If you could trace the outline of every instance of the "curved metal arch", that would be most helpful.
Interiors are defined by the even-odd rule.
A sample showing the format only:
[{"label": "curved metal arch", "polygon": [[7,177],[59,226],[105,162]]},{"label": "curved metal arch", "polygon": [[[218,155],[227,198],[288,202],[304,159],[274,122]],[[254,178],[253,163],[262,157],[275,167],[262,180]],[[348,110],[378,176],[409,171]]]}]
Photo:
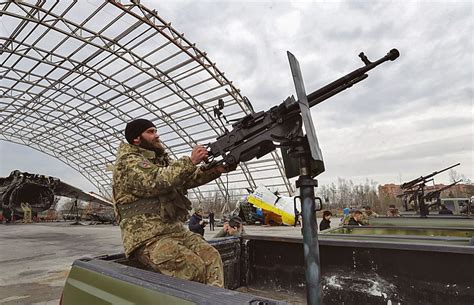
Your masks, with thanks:
[{"label": "curved metal arch", "polygon": [[[231,89],[232,94],[236,99],[244,112],[247,114],[251,112],[247,105],[243,101],[243,97],[240,92],[224,75],[216,66],[216,64],[211,62],[207,57],[207,54],[197,49],[195,45],[190,42],[180,33],[171,27],[171,23],[167,23],[158,15],[156,10],[151,10],[138,2],[140,1],[131,1],[131,4],[121,4],[120,1],[109,0],[109,2],[124,10],[128,11],[132,15],[153,27],[177,46],[179,47],[187,54],[206,69],[218,81],[223,85],[228,85]],[[141,15],[131,11],[135,8],[138,8]],[[152,18],[149,17],[151,14]]]},{"label": "curved metal arch", "polygon": [[[13,39],[26,30],[28,24],[32,22],[36,24],[35,30],[40,24],[48,29],[41,33],[38,38],[28,50],[34,49],[37,42],[51,32],[61,30],[54,27],[61,21],[68,29],[61,32],[64,36],[61,42],[52,47],[51,51],[45,50],[48,54],[50,61],[59,60],[59,53],[55,52],[64,41],[66,43],[72,39],[79,40],[83,43],[73,51],[75,55],[79,50],[94,47],[98,50],[88,57],[86,63],[90,62],[97,56],[109,51],[110,60],[101,59],[107,64],[103,66],[111,65],[120,57],[140,71],[130,76],[125,80],[115,79],[123,71],[129,72],[125,67],[111,74],[104,73],[105,77],[101,82],[109,85],[107,95],[114,91],[115,95],[87,101],[92,105],[91,101],[100,101],[91,114],[86,117],[76,109],[77,124],[94,120],[101,122],[102,128],[107,127],[114,132],[113,136],[114,140],[110,141],[110,135],[102,131],[103,135],[99,138],[95,136],[90,140],[97,142],[94,146],[87,146],[97,150],[100,146],[99,139],[105,143],[109,140],[109,148],[102,155],[106,162],[113,156],[111,144],[116,143],[120,132],[118,126],[124,124],[124,101],[120,99],[125,95],[131,99],[139,99],[144,102],[135,101],[137,106],[134,110],[140,109],[142,115],[148,115],[153,112],[162,111],[160,126],[168,126],[172,132],[163,131],[167,138],[175,134],[179,137],[169,139],[173,141],[179,139],[185,143],[169,145],[171,153],[177,155],[185,153],[186,149],[179,148],[196,142],[194,135],[200,134],[196,131],[190,132],[185,131],[192,126],[199,126],[206,123],[210,128],[204,131],[200,139],[209,139],[218,135],[222,127],[214,119],[205,105],[220,98],[230,97],[229,105],[236,105],[244,113],[237,111],[233,112],[237,117],[249,112],[238,89],[211,63],[204,53],[199,50],[168,24],[163,21],[154,11],[148,9],[135,1],[127,5],[121,4],[116,1],[105,1],[86,18],[78,22],[73,22],[67,19],[67,14],[74,11],[79,5],[75,2],[64,8],[58,13],[54,13],[61,6],[57,2],[52,5],[44,1],[33,4],[12,2],[0,4],[0,12],[7,16],[23,20],[15,29],[8,39]],[[112,22],[95,32],[90,29],[85,28],[85,24],[96,14],[106,7],[110,3],[120,12],[112,19],[117,22],[124,16],[131,16],[138,20],[114,38],[109,38],[103,33],[107,28],[112,27]],[[58,80],[53,78],[48,80],[42,75],[42,79],[51,86],[43,92],[54,91],[48,96],[51,100],[58,99],[55,103],[61,103],[63,108],[69,106],[70,100],[66,102],[60,99],[66,96],[66,90],[56,90],[58,94],[54,93],[55,84],[65,85],[74,71],[80,75],[75,78],[85,77],[78,83],[85,82],[89,79],[98,83],[98,79],[94,78],[90,65],[75,61]],[[277,170],[280,174],[282,170],[278,165],[278,154],[275,153],[255,162],[250,162],[241,165],[241,172],[235,172],[229,175],[233,182],[238,183],[245,180],[251,188],[256,186],[256,181],[268,178],[257,178],[258,166],[265,165],[268,171]],[[147,56],[136,52],[136,45],[126,47],[132,42],[142,43],[150,37],[155,37],[157,33],[166,38],[166,42],[154,50],[173,45],[179,49],[157,63],[146,60]],[[89,180],[93,180],[100,185],[95,184],[104,195],[107,191],[110,173],[101,171],[98,164],[105,166],[104,162],[88,159],[86,163],[91,164]],[[164,87],[168,87],[170,92],[166,98],[176,96],[179,102],[188,105],[187,107],[180,106],[180,111],[171,106],[173,102],[158,107],[150,92],[154,90],[160,91]],[[13,104],[22,100],[21,96],[40,97],[35,106],[42,107],[45,101],[44,96],[32,89],[25,90],[20,87],[10,88],[12,93],[24,90],[19,98],[13,94],[4,98],[14,98]],[[70,155],[58,156],[58,151],[61,155],[67,150],[52,149],[50,155],[60,158],[66,158],[62,162],[75,168],[83,174],[85,167]],[[149,26],[144,33],[151,33],[145,37],[134,36],[132,40],[120,45],[114,39],[127,36],[143,24]],[[91,88],[79,91],[71,81],[70,89],[74,92],[79,93],[72,101],[76,103],[79,99],[82,105],[86,105],[86,97],[92,95]],[[15,135],[4,132],[4,126],[0,123],[0,138],[25,145],[34,144],[34,138],[28,142],[15,141]],[[222,180],[217,186],[228,195],[229,190],[242,189],[242,185],[236,185],[232,189],[224,185]],[[282,177],[283,183],[279,182],[272,184],[276,187],[283,186],[291,193],[291,185]],[[0,118],[13,116],[11,109],[0,108]],[[117,116],[118,123],[109,123],[104,117],[106,113]],[[147,75],[147,79],[133,86],[128,85],[136,76],[138,80],[142,75]],[[193,80],[195,74],[201,77],[204,70],[209,77],[199,80]],[[169,61],[170,67],[162,69],[157,64]],[[71,63],[72,54],[62,57],[62,61]],[[203,123],[196,122],[190,125],[189,120],[196,121],[197,115],[203,118]],[[181,86],[178,82],[182,80],[194,82],[187,86]],[[40,151],[45,152],[44,143],[36,143]],[[14,7],[19,7],[22,12],[16,13],[8,10]],[[15,71],[15,63],[11,67],[5,66],[8,71]],[[181,79],[176,74],[172,77],[167,74],[178,71]],[[21,105],[15,105],[29,110],[23,101]],[[100,70],[98,61],[92,67]],[[34,76],[35,67],[28,72]],[[187,60],[182,60],[183,54],[188,56]],[[26,43],[27,34],[21,43]],[[8,47],[10,42],[6,42],[3,47]],[[57,67],[46,74],[54,73]],[[195,193],[199,197],[203,197],[202,193]],[[117,82],[116,86],[112,87],[112,82]],[[19,114],[18,108],[12,112]],[[76,147],[86,147],[83,143]],[[101,108],[99,114],[94,110]],[[186,108],[184,115],[179,114]],[[18,52],[18,48],[13,48],[14,52]],[[214,80],[217,84],[209,84]],[[195,113],[187,113],[190,109]],[[23,115],[29,115],[27,110]],[[178,128],[173,130],[172,125]],[[238,180],[242,175],[244,179]],[[204,89],[204,85],[210,87]],[[91,151],[89,156],[94,155]],[[0,56],[3,54],[0,49]],[[194,65],[189,69],[190,64]],[[83,95],[81,99],[80,91]]]},{"label": "curved metal arch", "polygon": [[[134,91],[135,95],[135,101],[142,107],[153,113],[157,111],[161,114],[162,121],[168,126],[177,134],[191,147],[196,143],[193,139],[180,125],[176,123],[172,116],[161,109],[140,93],[124,84],[120,85],[128,92]],[[72,99],[77,97],[93,106],[93,104],[89,102],[94,99],[99,101],[99,107],[106,102],[98,97],[94,97],[86,91],[81,90],[77,88],[64,83],[60,80],[57,81],[49,80],[47,76],[40,79],[46,80],[51,85],[55,83],[55,86],[59,84],[60,89],[66,87],[78,93],[78,96],[73,96],[66,92],[62,92],[62,94],[69,95]],[[18,42],[13,40],[9,40],[12,50],[15,43],[19,46],[25,47],[29,50],[33,50],[39,54],[44,56],[48,52],[34,46]],[[119,82],[95,69],[86,65],[82,65],[88,70],[92,70],[94,72],[90,75],[96,74],[103,80],[113,81],[119,85]],[[42,59],[38,59],[32,56],[22,54],[23,57],[40,62],[49,64],[54,66],[54,62]],[[59,55],[53,55],[63,62],[68,61],[73,65],[79,65],[79,62],[64,57]],[[120,109],[111,104],[122,118],[133,119],[133,118],[125,113]],[[220,178],[216,181],[221,192],[224,196],[226,195],[225,186]],[[100,123],[115,131],[112,135],[117,135],[122,133],[103,121]],[[38,84],[34,86],[41,87],[46,90],[51,89],[51,86],[48,87]],[[67,119],[73,120],[82,114],[78,113]],[[105,86],[120,93],[116,88],[106,84]],[[60,125],[58,124],[51,126],[49,130],[53,130]],[[147,103],[139,103],[137,96]],[[49,99],[44,96],[40,98],[55,102],[53,99]],[[14,98],[12,96],[8,96],[4,90],[3,96]],[[11,50],[7,49],[3,49],[4,52],[14,52]],[[10,69],[10,71],[18,72],[21,70],[15,69]],[[30,72],[28,72],[30,76],[38,76]],[[101,108],[105,111],[110,113],[112,113],[105,108]],[[68,102],[63,102],[61,106],[65,106]],[[175,157],[177,156],[170,150],[171,154]],[[27,75],[27,71],[21,71],[26,75]],[[22,82],[22,77],[20,79],[16,82]],[[90,96],[90,99],[85,99],[86,96]],[[23,81],[24,82],[33,85],[33,83]],[[27,103],[21,107],[25,107],[29,104]],[[0,42],[2,39],[7,40],[0,36]],[[156,108],[153,110],[148,105]],[[98,84],[100,84],[98,80],[94,79]],[[3,120],[7,121],[9,117],[8,117]],[[200,191],[197,189],[192,192]],[[36,97],[32,97],[33,100]]]},{"label": "curved metal arch", "polygon": [[[184,99],[181,93],[186,93],[197,105],[202,106],[198,102],[194,100],[194,98],[190,95],[180,86],[172,80],[168,81],[160,77],[160,74],[164,76],[164,74],[158,69],[154,68],[158,73],[158,75],[154,76],[148,73],[147,69],[145,69],[139,64],[137,62],[126,60],[129,63],[140,69],[140,70],[148,75],[153,78],[157,78],[178,96],[181,97],[184,102],[187,103],[197,111],[201,115],[203,114],[196,108],[191,104],[189,104],[185,98]],[[120,54],[120,53],[107,48],[91,43],[94,46],[109,52],[115,55],[120,55],[129,54],[138,59],[140,58],[132,53],[134,52],[130,52],[125,48],[119,47],[125,49],[127,53]],[[71,35],[68,33],[63,31],[59,31],[63,34],[67,35],[71,37],[77,38],[85,42],[85,40],[80,36],[75,35]],[[171,89],[170,84],[171,83],[179,89],[176,90]],[[19,17],[25,20],[34,21],[38,20],[34,19]],[[82,63],[80,63],[79,67],[83,68],[88,67]],[[68,74],[63,77],[65,78],[68,77]],[[56,30],[53,26],[50,28]],[[82,71],[82,73],[87,73],[86,71]],[[151,67],[150,63],[146,63]],[[211,116],[211,118],[215,123],[215,121]],[[123,92],[128,94],[128,91]],[[64,22],[63,18],[60,20]],[[77,25],[73,25],[77,27]]]},{"label": "curved metal arch", "polygon": [[[222,181],[219,177],[219,181],[221,185],[218,184],[220,190],[223,195],[225,196],[227,192],[225,191],[225,187]],[[0,96],[13,99],[27,101],[27,99],[26,99],[8,95],[4,93]],[[56,151],[55,157],[56,156],[57,157],[62,154],[66,150],[61,150],[60,146]],[[86,134],[88,133],[86,129],[81,128],[78,124],[73,123],[74,127],[80,129]],[[82,173],[83,176],[87,177],[88,180],[93,179],[98,183],[100,182],[96,180],[94,176],[84,175],[86,174]],[[40,139],[42,138],[37,136],[42,134],[36,134],[29,140],[33,142],[33,140],[31,139]],[[199,189],[193,189],[192,191],[199,194],[200,197],[204,197],[200,193]],[[52,116],[49,114],[51,113],[44,113],[45,116],[51,116],[51,120],[57,118]],[[176,158],[176,154],[171,150],[169,150],[171,154]],[[55,101],[47,97],[42,98],[49,101]],[[112,155],[113,153],[113,148],[109,147],[110,151],[109,151]],[[50,142],[55,143],[55,140]],[[61,121],[63,123],[68,121]],[[0,86],[0,89],[4,87]],[[67,112],[61,111],[59,111],[65,113]],[[4,133],[8,133],[5,130]],[[80,161],[76,159],[75,161]],[[106,156],[103,157],[106,158]],[[71,160],[74,161],[74,159]],[[76,164],[76,162],[73,163]]]},{"label": "curved metal arch", "polygon": [[[117,42],[103,36],[98,35],[87,29],[54,14],[50,13],[49,15],[64,23],[69,27],[68,25],[71,25],[76,28],[71,33],[55,28],[47,23],[43,25],[70,37],[75,38],[119,57],[139,69],[150,77],[159,80],[178,96],[186,103],[193,107],[193,109],[203,117],[215,123],[215,126],[219,126],[214,118],[204,109],[201,104],[194,99],[194,97],[185,90],[178,84],[174,80],[170,78],[155,66],[144,60]],[[99,38],[104,44],[104,46],[96,44],[95,42],[89,41],[81,35],[76,33],[82,33],[83,29],[93,35],[90,37]],[[21,16],[17,16],[15,17],[34,22],[39,22],[39,19]],[[41,7],[36,7],[37,12],[41,11],[42,13],[47,14],[46,10],[42,10]],[[194,102],[194,106],[187,101],[187,98],[192,100]],[[151,73],[148,70],[155,71],[156,75]],[[146,67],[142,67],[142,63],[146,64]],[[125,55],[131,56],[127,59]],[[88,58],[92,58],[94,54],[93,54]],[[80,67],[84,67],[83,62]],[[203,108],[202,111],[198,108]],[[172,86],[176,87],[175,90]],[[82,31],[76,31],[80,29]]]},{"label": "curved metal arch", "polygon": [[[187,103],[204,118],[204,114],[196,106],[202,107],[205,110],[200,103],[196,101],[192,95],[191,95],[178,84],[171,79],[159,69],[158,69],[149,63],[143,60],[128,49],[113,41],[105,37],[100,36],[96,36],[105,42],[108,41],[105,45],[118,46],[118,49],[125,49],[123,53],[101,46],[94,43],[89,43],[92,45],[105,51],[107,51],[116,55],[131,55],[132,60],[124,59],[128,62],[138,68],[143,72],[147,74],[151,77],[154,77],[153,74],[148,73],[148,69],[142,67],[136,60],[146,63],[149,67],[153,67],[157,74],[154,78],[162,76],[164,77],[159,80],[177,95],[186,103]],[[63,34],[73,37],[80,40],[85,41],[83,36],[73,34],[77,31],[74,31],[70,34],[64,31],[51,27],[51,29],[59,31]],[[190,147],[192,147],[193,142],[188,142],[187,139],[180,134],[180,132],[184,133],[189,139],[191,139],[184,130],[175,130],[177,134],[181,136],[183,140],[187,142]],[[76,24],[68,21],[54,14],[50,14],[64,23],[73,25],[76,29],[80,27]],[[206,111],[207,118],[214,122],[217,126],[217,123],[213,117]],[[183,94],[188,96],[194,102],[194,106],[188,102],[186,98],[183,97]],[[37,22],[39,19],[23,17],[18,17],[27,20]],[[219,189],[224,190],[221,179],[218,179],[219,184]],[[84,69],[89,67],[82,62],[78,66]],[[208,122],[211,127],[216,131],[216,135],[219,135],[214,126]],[[63,80],[71,74],[68,73],[63,76]],[[172,84],[178,89],[176,90],[171,88],[170,84]],[[45,10],[37,9],[37,12],[41,11],[45,14]],[[93,33],[85,28],[80,29]],[[157,106],[157,110],[163,112]],[[129,89],[124,92],[129,92]],[[123,56],[121,60],[124,60]],[[141,105],[145,107],[147,105]],[[6,120],[8,120],[7,116]]]},{"label": "curved metal arch", "polygon": [[[160,112],[162,116],[169,119],[163,121],[178,134],[182,132],[189,138],[187,139],[192,139],[185,130],[180,127],[179,124],[175,123],[173,118],[159,107],[157,107],[149,100],[144,96],[138,92],[135,91],[136,96],[138,96],[149,104],[155,106],[156,110]],[[98,97],[94,97],[86,91],[80,89],[75,87],[59,81],[62,87],[61,88],[67,87],[72,90],[79,93],[78,97],[87,95],[92,98],[88,100],[80,98],[85,102],[89,102],[94,99],[100,101],[102,104],[108,101],[103,100]],[[105,75],[98,70],[93,69],[92,67],[87,67],[98,75],[103,77],[102,81],[103,80],[113,80],[113,79]],[[127,117],[128,119],[132,119],[132,117],[126,114],[121,110],[113,105],[111,105],[117,112],[122,114],[122,117]],[[52,64],[53,62],[43,60],[39,60],[36,58],[24,54],[23,57],[25,57],[45,63]],[[11,71],[20,72],[31,75],[40,77],[30,72],[22,71],[18,69],[8,69]],[[135,90],[129,87],[114,80],[116,83],[121,85],[127,92]],[[34,47],[30,45],[22,44],[36,51],[47,52],[45,51]],[[52,85],[54,82],[46,77],[40,78],[46,80]],[[107,84],[108,85],[104,85],[112,90],[116,90],[120,95],[120,91],[119,91]],[[44,87],[44,89],[48,89],[52,88],[36,84],[36,86],[40,87]],[[64,57],[55,55],[63,60],[69,60]],[[141,107],[148,107],[147,104],[140,104]],[[173,122],[176,127],[175,129],[173,125],[169,124],[170,121]],[[72,59],[70,63],[79,64]],[[68,119],[75,119],[78,115],[73,116]],[[122,133],[118,129],[115,134]],[[63,94],[70,95],[69,93],[63,91]],[[110,112],[105,108],[101,108],[105,111]],[[189,145],[193,144],[192,142],[188,142]],[[93,79],[98,83],[99,83],[97,79]],[[66,105],[65,101],[62,105]],[[106,125],[108,125],[104,122],[101,122]],[[110,127],[112,130],[112,126],[107,126]],[[19,82],[22,80],[16,80]],[[70,96],[73,98],[76,96]],[[24,108],[27,105],[23,105]],[[3,39],[1,36],[0,40]],[[5,121],[8,117],[4,119]],[[186,139],[182,137],[184,140]]]}]

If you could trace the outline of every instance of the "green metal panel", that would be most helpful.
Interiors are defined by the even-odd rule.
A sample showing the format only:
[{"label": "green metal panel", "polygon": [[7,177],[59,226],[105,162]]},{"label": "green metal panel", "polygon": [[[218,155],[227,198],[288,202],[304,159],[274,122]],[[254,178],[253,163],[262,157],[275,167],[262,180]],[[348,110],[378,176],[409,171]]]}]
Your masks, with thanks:
[{"label": "green metal panel", "polygon": [[142,286],[135,285],[76,266],[73,266],[67,279],[63,293],[63,305],[104,305],[108,304],[121,305],[139,304],[144,305],[150,304],[151,305],[178,305],[196,304],[191,302],[153,290],[148,289]]},{"label": "green metal panel", "polygon": [[330,231],[327,233],[336,234],[349,234],[372,235],[389,235],[412,236],[422,236],[433,237],[437,236],[441,237],[445,236],[458,237],[462,237],[469,238],[474,237],[474,229],[453,229],[431,228],[428,227],[424,228],[418,228],[410,227],[412,228],[400,227],[357,227],[355,228],[338,228]]},{"label": "green metal panel", "polygon": [[455,227],[459,228],[463,227],[468,228],[474,228],[474,218],[468,218],[449,216],[430,216],[426,218],[416,217],[380,217],[370,218],[369,221],[370,225],[381,226],[405,226],[428,227]]}]

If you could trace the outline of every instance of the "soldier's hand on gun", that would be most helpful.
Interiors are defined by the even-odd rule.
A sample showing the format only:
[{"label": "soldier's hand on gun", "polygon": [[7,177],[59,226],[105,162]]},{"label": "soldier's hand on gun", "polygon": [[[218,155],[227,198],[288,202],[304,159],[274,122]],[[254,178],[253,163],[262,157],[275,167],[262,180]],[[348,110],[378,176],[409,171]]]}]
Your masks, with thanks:
[{"label": "soldier's hand on gun", "polygon": [[208,152],[206,148],[202,145],[197,144],[193,149],[191,155],[191,159],[192,163],[196,165],[202,162],[202,161],[206,161],[208,157]]}]

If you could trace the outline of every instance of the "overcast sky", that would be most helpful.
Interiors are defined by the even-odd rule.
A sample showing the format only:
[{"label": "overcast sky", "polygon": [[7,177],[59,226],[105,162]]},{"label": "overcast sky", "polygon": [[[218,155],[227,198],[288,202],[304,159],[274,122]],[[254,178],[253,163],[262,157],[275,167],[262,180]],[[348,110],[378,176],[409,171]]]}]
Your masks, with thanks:
[{"label": "overcast sky", "polygon": [[[388,62],[369,72],[369,78],[342,93],[313,108],[312,114],[327,171],[319,176],[320,185],[335,181],[340,177],[359,183],[369,177],[380,184],[404,182],[460,162],[457,172],[473,180],[474,123],[473,92],[473,5],[471,1],[241,1],[163,1],[141,0],[145,6],[156,9],[163,18],[208,55],[243,94],[249,98],[258,112],[281,102],[288,96],[295,93],[290,73],[286,51],[291,51],[299,60],[308,93],[363,65],[357,55],[363,51],[372,61],[381,57],[394,47],[400,51],[400,58],[393,62]],[[31,149],[0,140],[0,176],[6,176],[14,169],[56,176],[87,191],[96,189],[80,175],[59,161]],[[436,183],[449,183],[449,175],[443,174],[436,177]]]}]

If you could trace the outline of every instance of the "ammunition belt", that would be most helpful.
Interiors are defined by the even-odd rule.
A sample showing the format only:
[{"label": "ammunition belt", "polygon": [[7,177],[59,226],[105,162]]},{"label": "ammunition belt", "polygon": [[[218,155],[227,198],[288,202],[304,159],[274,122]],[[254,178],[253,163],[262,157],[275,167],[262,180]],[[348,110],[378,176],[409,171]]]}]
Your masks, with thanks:
[{"label": "ammunition belt", "polygon": [[152,199],[141,199],[132,203],[126,204],[117,204],[116,206],[118,210],[121,220],[133,217],[137,215],[147,214],[151,214],[160,215],[161,211],[161,205],[157,197]]}]

